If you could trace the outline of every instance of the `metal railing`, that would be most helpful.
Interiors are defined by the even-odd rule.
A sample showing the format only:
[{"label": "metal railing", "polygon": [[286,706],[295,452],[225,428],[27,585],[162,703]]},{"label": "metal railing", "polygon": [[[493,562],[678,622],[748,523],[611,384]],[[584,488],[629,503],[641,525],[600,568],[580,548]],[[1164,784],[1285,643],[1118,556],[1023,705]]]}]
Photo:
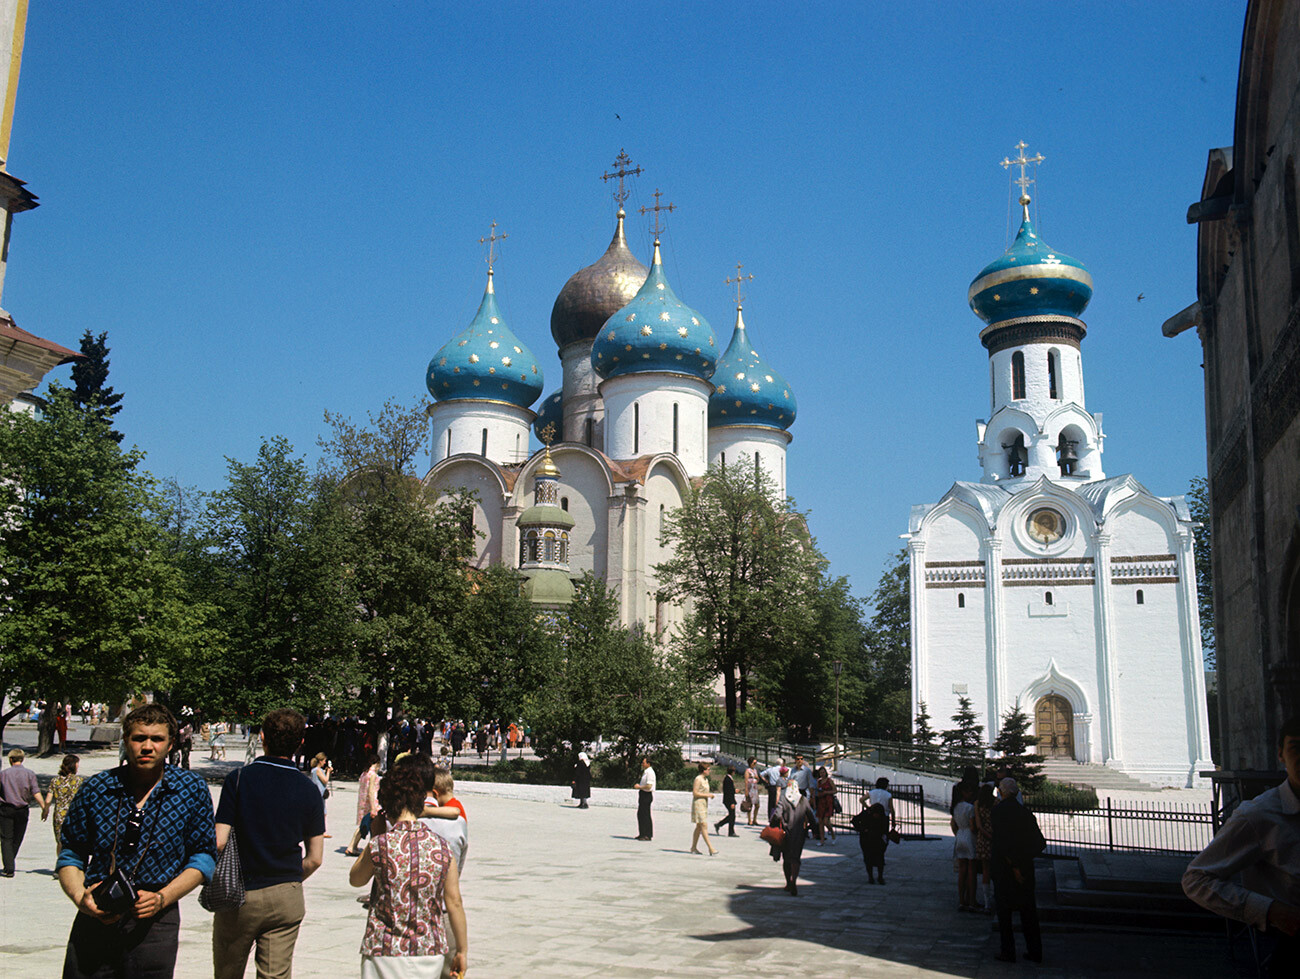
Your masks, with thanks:
[{"label": "metal railing", "polygon": [[[909,784],[890,784],[894,813],[894,826],[904,839],[920,840],[925,839],[925,807],[922,786]],[[836,789],[836,796],[841,806],[841,812],[832,816],[831,825],[837,832],[856,833],[850,821],[861,809],[861,802],[873,785],[869,783],[832,774]]]},{"label": "metal railing", "polygon": [[753,756],[763,765],[770,765],[781,759],[788,764],[796,754],[803,754],[807,760],[822,761],[821,746],[815,743],[800,744],[796,743],[770,740],[763,740],[737,735],[723,733],[718,737],[719,753],[743,760]]},{"label": "metal railing", "polygon": [[1108,799],[1104,805],[1092,810],[1069,810],[1046,807],[1032,809],[1048,845],[1047,854],[1069,856],[1080,850],[1119,850],[1171,854],[1195,854],[1210,842],[1213,834],[1213,815],[1210,805],[1170,803],[1113,802]]}]

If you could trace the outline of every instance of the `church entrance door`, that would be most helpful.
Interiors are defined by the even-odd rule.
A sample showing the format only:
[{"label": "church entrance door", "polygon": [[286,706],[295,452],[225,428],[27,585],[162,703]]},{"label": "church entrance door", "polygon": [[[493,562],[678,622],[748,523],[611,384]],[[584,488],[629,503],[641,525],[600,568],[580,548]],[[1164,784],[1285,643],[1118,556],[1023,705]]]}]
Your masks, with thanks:
[{"label": "church entrance door", "polygon": [[1073,723],[1073,712],[1070,703],[1061,695],[1048,695],[1038,701],[1035,714],[1035,732],[1038,739],[1038,753],[1051,757],[1074,758]]}]

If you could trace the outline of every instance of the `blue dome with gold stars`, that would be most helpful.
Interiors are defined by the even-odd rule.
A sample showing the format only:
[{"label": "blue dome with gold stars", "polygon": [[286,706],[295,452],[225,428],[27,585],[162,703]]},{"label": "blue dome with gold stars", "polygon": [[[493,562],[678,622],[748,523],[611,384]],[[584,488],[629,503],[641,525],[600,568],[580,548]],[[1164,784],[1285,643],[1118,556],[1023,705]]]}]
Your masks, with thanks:
[{"label": "blue dome with gold stars", "polygon": [[711,326],[702,315],[681,302],[668,284],[663,271],[659,243],[656,239],[652,266],[646,280],[631,302],[608,319],[594,341],[591,358],[594,370],[603,378],[635,373],[672,372],[707,379],[713,374],[716,361],[716,342]]},{"label": "blue dome with gold stars", "polygon": [[[557,390],[543,400],[536,409],[537,415],[533,422],[532,428],[539,441],[550,442],[563,441],[563,405],[562,390]],[[543,438],[543,432],[547,425],[554,425],[548,438]]]},{"label": "blue dome with gold stars", "polygon": [[429,363],[426,376],[427,388],[436,400],[469,399],[504,402],[523,408],[529,407],[542,394],[543,374],[534,354],[508,328],[499,310],[494,291],[492,273],[489,269],[488,282],[478,312],[467,328],[441,348]]},{"label": "blue dome with gold stars", "polygon": [[747,332],[740,307],[738,307],[735,328],[730,343],[718,362],[713,378],[715,390],[709,401],[708,422],[710,427],[742,425],[756,425],[786,430],[793,423],[797,410],[795,398],[786,380],[758,354]]},{"label": "blue dome with gold stars", "polygon": [[1003,255],[985,267],[969,287],[968,298],[972,310],[990,326],[1027,317],[1062,317],[1078,319],[1090,301],[1094,290],[1091,275],[1082,263],[1053,249],[1039,238],[1029,217],[1026,205],[1023,221],[1015,240]]}]

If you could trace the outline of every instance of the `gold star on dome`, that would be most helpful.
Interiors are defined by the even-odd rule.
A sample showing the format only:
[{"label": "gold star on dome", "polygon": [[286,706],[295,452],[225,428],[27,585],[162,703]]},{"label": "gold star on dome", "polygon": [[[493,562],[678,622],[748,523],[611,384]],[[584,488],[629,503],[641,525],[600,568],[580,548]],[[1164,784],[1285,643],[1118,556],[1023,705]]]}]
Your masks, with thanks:
[{"label": "gold star on dome", "polygon": [[490,322],[495,325],[499,323],[499,319],[497,317],[493,316],[494,317],[490,317]]},{"label": "gold star on dome", "polygon": [[447,362],[447,358],[445,356],[439,359],[439,366],[445,366]]},{"label": "gold star on dome", "polygon": [[662,321],[669,321],[671,317],[669,312],[665,311],[660,313],[659,318]]},{"label": "gold star on dome", "polygon": [[531,372],[535,375],[538,373],[538,369],[536,365],[532,365]]},{"label": "gold star on dome", "polygon": [[458,366],[454,368],[453,372],[454,374],[458,374],[461,372],[461,368]]},{"label": "gold star on dome", "polygon": [[[629,315],[625,318],[625,322],[633,322],[636,318],[636,314],[634,313]],[[612,338],[612,333],[611,336]]]},{"label": "gold star on dome", "polygon": [[616,340],[616,332],[612,329],[607,335],[607,339],[610,341]]},{"label": "gold star on dome", "polygon": [[659,349],[662,350],[666,350],[667,348],[667,344],[665,343],[660,343],[659,345]]},{"label": "gold star on dome", "polygon": [[462,347],[465,346],[468,341],[466,340],[463,340],[459,341],[458,346]]},{"label": "gold star on dome", "polygon": [[770,383],[773,383],[773,377],[770,375],[765,375],[765,380]]},{"label": "gold star on dome", "polygon": [[664,290],[665,288],[665,284],[661,282],[657,282],[656,284],[656,288],[660,290]]},{"label": "gold star on dome", "polygon": [[632,346],[630,344],[626,344],[625,347],[625,351],[630,351],[632,350]]},{"label": "gold star on dome", "polygon": [[477,363],[479,359],[478,354],[470,354],[468,359],[470,363]]},{"label": "gold star on dome", "polygon": [[718,393],[726,393],[726,385],[719,385],[716,389]]},{"label": "gold star on dome", "polygon": [[511,366],[513,360],[508,356],[506,356],[501,359],[502,364],[507,367]]},{"label": "gold star on dome", "polygon": [[1037,295],[1039,291],[1038,287],[1031,287],[1030,291],[1032,296],[1033,295]]},{"label": "gold star on dome", "polygon": [[688,329],[684,326],[678,328],[677,332],[679,336],[685,338],[688,334]]},{"label": "gold star on dome", "polygon": [[760,384],[756,382],[751,382],[750,389],[754,392],[758,392],[760,389]]},{"label": "gold star on dome", "polygon": [[734,404],[736,408],[742,407],[742,402],[739,400],[735,400]]},{"label": "gold star on dome", "polygon": [[737,372],[734,377],[738,380],[742,380],[746,377],[744,372]]},{"label": "gold star on dome", "polygon": [[499,347],[499,343],[496,341],[489,341],[489,348],[495,349]]},{"label": "gold star on dome", "polygon": [[518,346],[514,346],[513,348],[516,354],[522,354],[522,349]]},{"label": "gold star on dome", "polygon": [[495,374],[495,367],[490,367],[488,368],[489,374]]},{"label": "gold star on dome", "polygon": [[642,327],[640,331],[641,335],[646,336],[651,336],[652,332],[651,326],[647,325]]}]

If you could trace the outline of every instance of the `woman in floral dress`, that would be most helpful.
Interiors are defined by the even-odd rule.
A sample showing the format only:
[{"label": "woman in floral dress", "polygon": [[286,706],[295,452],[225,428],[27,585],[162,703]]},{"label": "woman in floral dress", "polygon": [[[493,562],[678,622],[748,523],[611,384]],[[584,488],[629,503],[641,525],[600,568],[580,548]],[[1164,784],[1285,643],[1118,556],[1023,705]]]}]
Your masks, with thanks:
[{"label": "woman in floral dress", "polygon": [[351,868],[349,878],[351,885],[361,887],[373,880],[367,925],[361,949],[361,979],[436,979],[441,975],[448,948],[442,911],[444,907],[457,949],[451,960],[451,975],[462,976],[467,968],[468,939],[457,864],[446,842],[418,819],[425,801],[425,785],[416,772],[401,766],[389,773],[379,786],[379,801],[389,819],[396,819],[387,831],[373,838]]},{"label": "woman in floral dress", "polygon": [[759,777],[756,757],[750,757],[747,761],[747,766],[744,774],[745,792],[745,798],[749,805],[748,812],[748,825],[752,826],[757,824],[759,811]]},{"label": "woman in floral dress", "polygon": [[79,756],[72,754],[66,754],[63,759],[60,770],[51,782],[50,787],[51,805],[42,818],[47,818],[52,811],[53,817],[53,829],[56,841],[56,853],[61,851],[61,828],[73,800],[84,781],[84,777],[77,774],[79,765]]},{"label": "woman in floral dress", "polygon": [[381,777],[379,773],[379,755],[371,750],[365,757],[367,768],[362,772],[358,784],[357,827],[345,854],[354,857],[359,855],[357,848],[361,839],[369,835],[371,822],[380,812],[378,793]]}]

